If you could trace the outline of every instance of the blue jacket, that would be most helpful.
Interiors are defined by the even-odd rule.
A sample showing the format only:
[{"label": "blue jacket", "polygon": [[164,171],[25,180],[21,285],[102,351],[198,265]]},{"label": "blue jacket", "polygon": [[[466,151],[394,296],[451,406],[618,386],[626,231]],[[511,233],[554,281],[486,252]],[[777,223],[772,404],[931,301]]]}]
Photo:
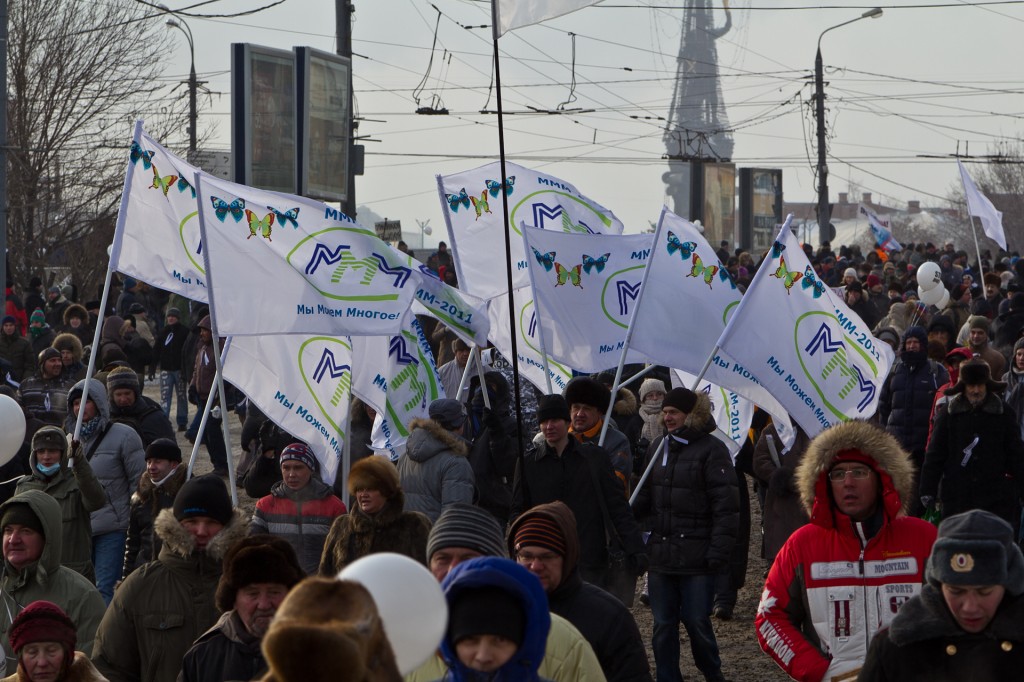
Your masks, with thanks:
[{"label": "blue jacket", "polygon": [[551,621],[546,594],[539,580],[525,568],[508,559],[497,557],[481,557],[457,565],[448,575],[442,584],[449,606],[461,590],[487,586],[501,588],[519,597],[526,611],[526,625],[523,642],[511,659],[495,673],[485,674],[469,669],[459,661],[453,642],[446,636],[440,645],[441,655],[450,670],[443,680],[455,682],[476,682],[484,680],[491,682],[512,681],[537,682],[541,680],[537,671],[544,654]]}]

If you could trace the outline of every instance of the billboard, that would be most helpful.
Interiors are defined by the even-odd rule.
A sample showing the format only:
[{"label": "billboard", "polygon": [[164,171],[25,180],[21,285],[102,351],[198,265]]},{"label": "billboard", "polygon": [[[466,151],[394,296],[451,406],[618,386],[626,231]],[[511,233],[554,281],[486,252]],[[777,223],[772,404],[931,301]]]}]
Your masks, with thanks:
[{"label": "billboard", "polygon": [[739,171],[740,244],[743,248],[757,254],[762,253],[771,246],[777,231],[777,226],[783,222],[782,169],[744,168]]},{"label": "billboard", "polygon": [[297,101],[298,146],[297,185],[301,195],[325,201],[343,202],[347,199],[350,173],[349,154],[350,141],[351,59],[307,47],[295,47]]},{"label": "billboard", "polygon": [[716,248],[721,240],[726,240],[733,246],[736,239],[735,231],[736,221],[735,201],[736,195],[736,169],[734,163],[711,163],[705,162],[700,164],[703,183],[702,201],[703,207],[701,219],[704,227],[704,237]]},{"label": "billboard", "polygon": [[232,47],[232,148],[234,160],[234,180],[239,183],[263,189],[296,194],[296,150],[295,57],[293,52],[248,44],[234,43]]}]

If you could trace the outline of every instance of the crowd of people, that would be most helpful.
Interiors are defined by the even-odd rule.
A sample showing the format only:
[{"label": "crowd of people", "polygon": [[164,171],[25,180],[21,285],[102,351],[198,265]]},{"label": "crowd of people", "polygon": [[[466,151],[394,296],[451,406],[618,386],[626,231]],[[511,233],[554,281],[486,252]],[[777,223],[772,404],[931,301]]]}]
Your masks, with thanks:
[{"label": "crowd of people", "polygon": [[[412,421],[405,451],[395,463],[371,448],[372,407],[351,401],[351,470],[328,484],[313,449],[270,421],[234,389],[212,413],[202,438],[214,472],[188,478],[178,435],[194,443],[204,404],[216,400],[212,354],[219,350],[206,308],[125,277],[111,310],[101,312],[99,300],[79,305],[72,287],[44,289],[36,277],[22,293],[9,281],[0,335],[0,390],[20,403],[27,426],[24,445],[0,470],[0,523],[4,569],[0,577],[0,635],[6,679],[146,681],[301,680],[591,680],[681,682],[681,623],[697,670],[709,681],[725,680],[730,656],[717,642],[714,621],[752,617],[750,636],[794,680],[1011,679],[1024,651],[1024,559],[1020,551],[1024,464],[1024,262],[1009,253],[975,262],[952,245],[916,244],[891,254],[843,247],[836,251],[804,247],[818,276],[897,353],[874,416],[810,436],[799,429],[788,448],[766,414],[757,410],[744,446],[734,456],[719,438],[709,395],[673,386],[667,368],[647,368],[645,379],[614,388],[611,372],[573,378],[561,394],[545,395],[524,384],[522,402],[514,404],[512,367],[493,350],[482,377],[463,382],[471,349],[440,322],[422,319],[448,397],[430,403],[427,418]],[[414,670],[399,670],[370,595],[335,576],[363,557],[386,551],[421,563],[443,587],[449,623],[435,654]],[[746,581],[752,518],[759,518],[765,580],[756,614],[736,614],[737,594]],[[915,272],[924,262],[936,262],[949,299],[941,309],[920,303]],[[722,265],[743,289],[759,267],[754,256],[722,246]],[[237,458],[237,485],[256,502],[251,512],[232,505],[227,458]],[[221,431],[233,410],[241,421],[241,453],[227,452]],[[653,637],[645,642],[630,609],[651,609]],[[451,254],[441,248],[432,263],[457,285]],[[85,376],[97,325],[99,329],[94,376]],[[159,402],[144,395],[145,382],[159,382]]]}]

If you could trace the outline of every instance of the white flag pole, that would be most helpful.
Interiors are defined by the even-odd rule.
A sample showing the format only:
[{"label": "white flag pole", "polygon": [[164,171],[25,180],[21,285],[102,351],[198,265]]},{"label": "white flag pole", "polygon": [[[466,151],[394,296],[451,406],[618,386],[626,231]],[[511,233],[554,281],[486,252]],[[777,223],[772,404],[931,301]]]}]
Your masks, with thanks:
[{"label": "white flag pole", "polygon": [[[221,410],[221,428],[224,441],[229,477],[229,486],[233,505],[237,506],[238,502],[235,475],[234,459],[231,447],[230,430],[227,423],[227,404],[222,371],[222,353],[226,353],[230,345],[230,338],[223,351],[218,352],[219,335],[216,321],[212,271],[210,265],[209,252],[204,213],[202,209],[204,198],[201,175],[198,171],[194,176],[194,181],[197,193],[197,205],[200,231],[202,243],[208,247],[203,249],[204,265],[207,277],[207,287],[212,339],[216,372],[215,378]],[[201,437],[197,437],[197,443],[201,441]]]},{"label": "white flag pole", "polygon": [[490,400],[485,381],[485,372],[483,366],[481,354],[479,347],[475,343],[472,350],[472,354],[475,361],[477,370],[477,374],[479,378],[479,387],[483,389],[482,394],[484,405],[487,409],[491,409]]},{"label": "white flag pole", "polygon": [[[193,470],[200,446],[201,446],[206,427],[213,404],[212,393],[203,404],[203,408],[202,415],[195,438],[187,470],[187,479],[192,477]],[[219,376],[215,376],[215,381],[219,381]]]},{"label": "white flag pole", "polygon": [[475,343],[472,346],[470,354],[465,367],[463,370],[456,396],[446,396],[447,398],[451,398],[462,402],[461,397],[467,386],[469,381],[469,376],[473,368],[476,356],[477,347]]},{"label": "white flag pole", "polygon": [[[554,393],[552,386],[548,355],[547,354],[543,325],[540,320],[540,312],[536,294],[535,277],[533,268],[528,265],[528,272],[530,279],[530,290],[533,297],[534,313],[537,319],[537,334],[541,353],[547,388],[547,392],[549,395]],[[520,229],[524,245],[527,260],[531,251],[531,246],[528,241],[527,232],[525,228],[525,223],[521,223]],[[510,299],[510,308],[514,309],[515,302],[510,289],[509,293]],[[515,333],[515,327],[511,331],[514,336]]]},{"label": "white flag pole", "polygon": [[598,443],[599,447],[603,445],[609,426],[615,402],[615,397],[619,388],[623,370],[633,332],[638,311],[641,305],[649,277],[651,263],[653,259],[661,233],[667,208],[663,206],[647,260],[637,296],[630,317],[611,390],[612,395],[605,413]]},{"label": "white flag pole", "polygon": [[[120,251],[134,171],[134,164],[129,157],[127,165],[114,236],[111,246],[100,303],[100,309],[94,332],[86,374],[86,379],[92,378],[95,372],[96,361],[103,324],[108,302],[113,272],[109,264],[116,261]],[[83,423],[84,409],[79,409],[73,434],[72,441],[79,441]],[[136,119],[133,134],[133,142],[138,143],[141,137],[143,123],[142,119]],[[80,402],[83,406],[88,395],[87,385]]]},{"label": "white flag pole", "polygon": [[980,249],[980,247],[977,235],[975,220],[975,216],[970,213],[969,208],[968,210],[969,217],[972,229],[972,234],[976,248],[978,259],[980,283],[984,287],[984,274]]}]

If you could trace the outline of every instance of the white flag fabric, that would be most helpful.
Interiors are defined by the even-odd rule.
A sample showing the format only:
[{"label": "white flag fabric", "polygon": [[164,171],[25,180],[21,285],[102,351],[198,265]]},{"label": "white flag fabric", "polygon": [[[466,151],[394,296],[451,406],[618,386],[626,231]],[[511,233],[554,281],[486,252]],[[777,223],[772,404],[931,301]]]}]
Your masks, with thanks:
[{"label": "white flag fabric", "polygon": [[492,0],[493,4],[495,27],[493,33],[496,38],[513,29],[541,22],[548,19],[564,15],[585,7],[595,4],[600,0]]},{"label": "white flag fabric", "polygon": [[[728,446],[734,462],[738,453],[743,446],[747,438],[754,411],[754,404],[733,391],[705,380],[697,384],[696,391],[706,393],[711,403],[711,411],[716,423],[716,435]],[[672,369],[672,387],[680,386],[689,389],[694,386],[696,375],[677,369]]]},{"label": "white flag fabric", "polygon": [[430,346],[416,317],[410,312],[404,316],[402,328],[399,333],[388,338],[352,337],[353,351],[353,366],[358,369],[354,376],[353,392],[378,412],[374,425],[371,445],[375,450],[383,452],[395,461],[402,452],[409,433],[409,423],[416,418],[428,418],[428,405],[434,400],[445,397]]},{"label": "white flag fabric", "polygon": [[506,163],[507,181],[503,186],[500,163],[495,162],[475,169],[447,176],[437,176],[439,194],[458,273],[460,290],[487,300],[507,292],[507,271],[504,245],[503,190],[508,195],[510,219],[510,257],[513,264],[513,289],[529,286],[527,259],[522,246],[520,223],[554,231],[569,232],[620,234],[624,227],[611,211],[583,195],[572,185],[556,177],[537,172],[512,163]]},{"label": "white flag fabric", "polygon": [[326,483],[332,483],[337,474],[343,451],[352,380],[352,349],[349,339],[309,335],[236,336],[230,339],[222,368],[224,379],[237,387],[273,422],[289,433],[309,444],[319,460],[321,476]]},{"label": "white flag fabric", "polygon": [[[539,334],[538,316],[531,290],[528,286],[514,291],[512,298],[515,306],[518,361],[520,375],[545,394],[549,392],[541,348]],[[510,329],[509,295],[492,298],[488,303],[488,311],[490,322],[490,341],[505,358],[512,358],[512,333]],[[548,366],[552,392],[561,393],[573,375],[573,369],[552,359],[549,359]]]},{"label": "white flag fabric", "polygon": [[811,436],[839,422],[874,415],[882,385],[895,357],[890,347],[874,338],[862,320],[837,296],[817,278],[790,227],[788,219],[718,342],[722,351],[742,364],[766,388],[774,395],[790,415]]},{"label": "white flag fabric", "polygon": [[138,140],[133,140],[129,154],[128,172],[131,177],[128,187],[125,215],[120,217],[111,250],[110,268],[164,290],[176,293],[196,301],[208,302],[205,280],[194,179],[197,169],[171,153],[140,129]]},{"label": "white flag fabric", "polygon": [[401,332],[403,317],[415,299],[452,329],[483,344],[487,329],[486,310],[465,299],[459,291],[442,283],[416,260],[385,243],[342,212],[315,200],[252,188],[209,177],[197,179],[202,241],[211,276],[207,278],[220,335],[319,333],[335,336],[356,335],[389,336]]},{"label": "white flag fabric", "polygon": [[958,158],[957,162],[964,189],[969,215],[980,218],[985,234],[999,244],[1002,249],[1006,250],[1007,245],[1002,223],[1002,212],[998,211],[987,197],[977,187],[963,165]]},{"label": "white flag fabric", "polygon": [[[596,372],[617,366],[625,343],[626,332],[651,252],[653,236],[649,234],[629,235],[573,234],[524,226],[522,228],[531,256],[528,260],[539,323],[547,355],[582,372]],[[628,351],[626,362],[644,362],[644,356]]]},{"label": "white flag fabric", "polygon": [[862,204],[859,207],[858,212],[868,220],[869,226],[877,246],[887,252],[892,251],[899,251],[903,248],[894,237],[889,229],[889,220],[881,218],[868,208]]}]

